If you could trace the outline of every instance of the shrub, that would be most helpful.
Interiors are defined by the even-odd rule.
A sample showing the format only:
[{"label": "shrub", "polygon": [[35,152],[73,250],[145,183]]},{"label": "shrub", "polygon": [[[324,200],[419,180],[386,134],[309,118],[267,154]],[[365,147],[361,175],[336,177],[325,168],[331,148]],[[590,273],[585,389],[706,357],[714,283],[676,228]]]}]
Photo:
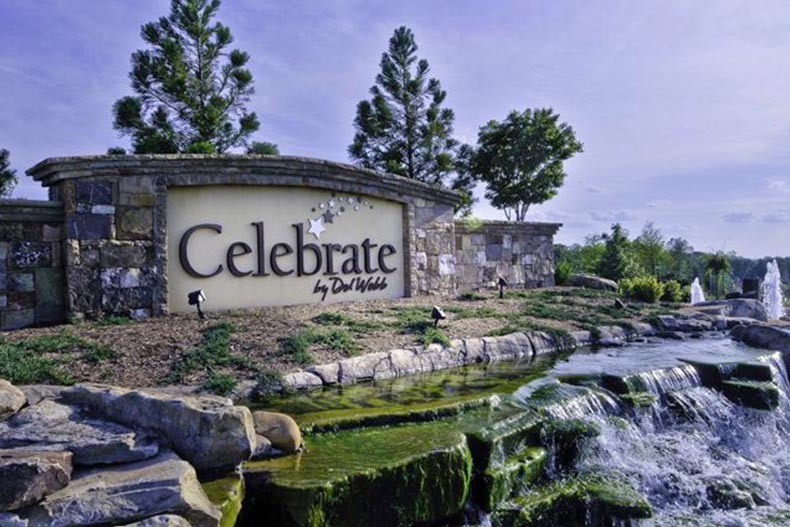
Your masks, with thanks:
[{"label": "shrub", "polygon": [[215,394],[224,396],[229,394],[235,388],[237,381],[233,375],[225,373],[212,372],[209,376],[204,384],[205,389]]},{"label": "shrub", "polygon": [[558,263],[555,269],[555,285],[565,285],[567,282],[569,277],[572,272],[572,267],[571,262],[563,261]]},{"label": "shrub", "polygon": [[680,283],[674,280],[669,280],[663,284],[664,290],[661,300],[668,302],[682,302],[683,296],[683,292]]},{"label": "shrub", "polygon": [[487,297],[484,295],[474,291],[465,292],[458,296],[458,301],[479,301],[486,300]]},{"label": "shrub", "polygon": [[640,301],[650,303],[656,303],[664,295],[664,286],[654,276],[638,276],[640,277],[622,279],[619,284],[620,294],[626,297]]}]

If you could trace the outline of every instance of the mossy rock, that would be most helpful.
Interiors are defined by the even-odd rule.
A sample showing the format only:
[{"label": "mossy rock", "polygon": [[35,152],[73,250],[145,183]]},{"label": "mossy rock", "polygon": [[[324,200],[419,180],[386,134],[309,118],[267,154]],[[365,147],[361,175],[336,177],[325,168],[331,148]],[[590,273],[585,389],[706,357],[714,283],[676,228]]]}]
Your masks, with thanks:
[{"label": "mossy rock", "polygon": [[655,395],[645,392],[634,392],[620,395],[620,399],[629,406],[635,408],[639,408],[650,407],[656,402],[657,398]]},{"label": "mossy rock", "polygon": [[637,375],[611,375],[607,374],[602,376],[602,386],[606,389],[616,394],[620,395],[638,392],[646,392],[647,388],[642,380]]},{"label": "mossy rock", "polygon": [[488,396],[469,395],[451,399],[442,399],[409,405],[359,408],[347,408],[308,413],[297,416],[300,427],[305,433],[325,433],[360,428],[409,423],[427,422],[458,415],[473,409],[490,406],[494,401],[492,397],[506,398],[510,396]]},{"label": "mossy rock", "polygon": [[546,420],[542,425],[540,432],[540,444],[549,450],[553,468],[561,472],[573,467],[590,444],[592,439],[596,438],[601,432],[599,426],[592,422],[581,419]]},{"label": "mossy rock", "polygon": [[544,419],[540,414],[531,410],[505,408],[490,413],[489,419],[493,421],[489,425],[478,428],[471,426],[475,421],[468,422],[460,429],[466,434],[474,460],[475,470],[481,473],[490,467],[504,464],[507,458],[517,454],[527,446],[536,445],[539,437],[540,426]]},{"label": "mossy rock", "polygon": [[625,482],[611,478],[597,477],[583,477],[556,482],[535,489],[530,493],[517,497],[505,506],[495,511],[492,517],[492,524],[497,527],[544,527],[567,526],[604,527],[627,526],[634,520],[646,519],[652,517],[652,509],[647,499]]},{"label": "mossy rock", "polygon": [[769,364],[765,363],[738,363],[732,372],[731,379],[744,380],[749,380],[759,382],[773,382],[773,372]]},{"label": "mossy rock", "polygon": [[722,382],[722,391],[726,397],[735,403],[746,407],[761,410],[773,410],[778,407],[780,395],[778,387],[773,382],[761,382],[749,381],[731,380]]},{"label": "mossy rock", "polygon": [[472,458],[464,435],[444,423],[421,424],[349,431],[308,437],[306,453],[299,455],[243,464],[243,468],[248,487],[243,512],[244,524],[252,524],[265,518],[268,524],[286,527],[363,527],[367,526],[392,527],[437,522],[459,515],[469,494],[472,471]]},{"label": "mossy rock", "polygon": [[679,359],[684,363],[692,365],[695,369],[700,377],[701,382],[704,387],[719,389],[723,381],[728,379],[735,368],[735,363],[713,363],[684,359]]},{"label": "mossy rock", "polygon": [[603,379],[603,374],[595,373],[586,373],[582,374],[569,374],[557,376],[557,380],[563,383],[579,386],[592,387],[598,387],[602,385]]},{"label": "mossy rock", "polygon": [[524,492],[542,476],[547,463],[548,453],[546,449],[541,447],[527,447],[518,454],[507,459],[504,464],[487,468],[478,480],[475,486],[475,499],[483,509],[490,512],[500,504],[515,494]]},{"label": "mossy rock", "polygon": [[244,480],[241,474],[234,474],[229,476],[211,481],[202,483],[203,490],[205,491],[210,501],[220,509],[222,513],[222,518],[220,522],[220,527],[234,527],[239,514],[241,510],[244,497]]}]

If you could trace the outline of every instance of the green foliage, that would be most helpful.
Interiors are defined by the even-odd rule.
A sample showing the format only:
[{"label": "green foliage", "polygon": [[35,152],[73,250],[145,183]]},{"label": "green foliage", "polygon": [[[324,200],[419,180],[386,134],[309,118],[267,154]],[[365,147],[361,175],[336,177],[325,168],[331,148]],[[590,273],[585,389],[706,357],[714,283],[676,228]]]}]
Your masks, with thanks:
[{"label": "green foliage", "polygon": [[218,395],[225,396],[231,393],[237,383],[237,381],[233,375],[226,373],[211,372],[208,377],[203,386],[207,390]]},{"label": "green foliage", "polygon": [[450,340],[443,331],[439,328],[431,326],[424,331],[422,341],[423,345],[428,346],[435,343],[443,345],[445,347],[450,347]]},{"label": "green foliage", "polygon": [[233,325],[222,321],[203,330],[201,342],[184,353],[173,366],[167,381],[173,383],[182,383],[188,375],[196,371],[205,370],[213,373],[213,368],[230,364],[232,360],[230,352],[230,338],[235,329]]},{"label": "green foliage", "polygon": [[632,277],[638,274],[637,267],[629,251],[630,245],[626,232],[618,222],[612,225],[611,233],[606,240],[605,248],[600,260],[598,268],[598,274],[603,277],[617,281],[619,281],[623,278]]},{"label": "green foliage", "polygon": [[273,143],[267,142],[260,142],[256,141],[251,143],[247,150],[247,154],[262,155],[268,155],[275,156],[280,155],[279,149],[277,145]]},{"label": "green foliage", "polygon": [[713,285],[715,284],[715,292],[716,298],[720,298],[720,292],[723,278],[731,269],[731,265],[728,257],[723,252],[719,252],[709,257],[705,265],[705,271],[713,283],[711,289],[714,289]]},{"label": "green foliage", "polygon": [[673,280],[669,280],[663,284],[664,286],[664,292],[661,298],[662,301],[671,302],[682,302],[684,297],[683,289],[679,282]]},{"label": "green foliage", "polygon": [[128,154],[124,148],[115,146],[117,147],[112,147],[108,148],[106,154],[110,155],[120,156]]},{"label": "green foliage", "polygon": [[65,331],[55,334],[26,339],[14,343],[0,339],[0,377],[19,384],[43,382],[51,382],[61,384],[69,384],[73,382],[67,371],[66,365],[71,359],[71,354],[80,354],[84,360],[95,363],[114,358],[117,353],[110,347],[81,338]]},{"label": "green foliage", "polygon": [[662,234],[658,228],[651,222],[647,222],[644,227],[642,232],[633,244],[637,262],[647,273],[657,278],[666,275],[665,271],[669,266],[669,261],[670,257],[664,246],[664,239]]},{"label": "green foliage", "polygon": [[[371,99],[359,101],[354,121],[355,135],[348,149],[351,158],[363,167],[438,185],[454,170],[457,141],[452,137],[454,116],[453,110],[442,107],[446,94],[438,80],[429,76],[429,63],[417,57],[418,48],[413,32],[407,27],[398,27],[390,39],[388,50],[381,56],[380,72],[376,77],[374,86],[370,88]],[[461,182],[457,186],[469,185]]]},{"label": "green foliage", "polygon": [[572,264],[567,261],[561,261],[556,265],[555,270],[555,285],[564,285],[567,283],[570,276],[573,270]]},{"label": "green foliage", "polygon": [[340,312],[325,312],[311,319],[315,323],[324,326],[340,326],[357,335],[367,334],[371,332],[382,328],[382,324],[374,321],[367,321],[359,320]]},{"label": "green foliage", "polygon": [[237,49],[227,49],[233,41],[229,28],[214,20],[220,5],[220,0],[172,0],[169,16],[141,26],[141,37],[150,48],[132,53],[131,86],[136,95],[121,98],[113,104],[114,128],[132,139],[134,153],[222,153],[230,148],[245,145],[250,135],[260,127],[255,112],[247,112],[246,105],[254,92],[252,74],[246,67],[249,55]]},{"label": "green foliage", "polygon": [[576,139],[573,129],[567,123],[559,123],[559,116],[551,108],[527,109],[523,112],[513,111],[502,122],[491,120],[479,130],[476,149],[471,162],[471,172],[486,184],[486,196],[494,207],[502,209],[509,220],[524,221],[529,205],[543,203],[556,195],[566,176],[563,163],[583,150],[583,144]]},{"label": "green foliage", "polygon": [[291,356],[294,361],[303,365],[310,364],[314,361],[310,351],[313,345],[322,345],[347,357],[353,356],[359,353],[360,348],[349,331],[343,328],[332,328],[328,329],[314,328],[305,328],[297,333],[281,340],[281,349],[283,354]]},{"label": "green foliage", "polygon": [[11,169],[9,160],[10,154],[7,149],[0,149],[0,197],[6,197],[10,196],[18,181],[15,170]]},{"label": "green foliage", "polygon": [[628,278],[623,279],[619,282],[620,294],[626,297],[636,300],[649,303],[656,303],[664,295],[664,285],[659,282],[654,276],[638,276],[640,277]]},{"label": "green foliage", "polygon": [[14,384],[24,384],[50,382],[57,384],[69,384],[73,382],[59,360],[44,358],[40,354],[15,343],[0,342],[0,377]]},{"label": "green foliage", "polygon": [[118,326],[127,325],[131,324],[132,320],[131,318],[123,316],[112,315],[99,319],[96,323],[97,326]]},{"label": "green foliage", "polygon": [[457,297],[458,300],[463,301],[480,301],[488,299],[486,296],[474,291],[469,291],[463,293]]}]

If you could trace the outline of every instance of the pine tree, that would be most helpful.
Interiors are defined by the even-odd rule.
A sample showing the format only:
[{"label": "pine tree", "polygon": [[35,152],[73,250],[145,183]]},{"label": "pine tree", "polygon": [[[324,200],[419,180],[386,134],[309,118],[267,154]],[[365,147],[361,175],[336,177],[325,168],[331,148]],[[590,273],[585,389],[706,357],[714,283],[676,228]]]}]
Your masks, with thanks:
[{"label": "pine tree", "polygon": [[352,143],[348,149],[351,158],[363,167],[395,174],[440,186],[453,169],[457,141],[452,137],[454,116],[453,110],[441,107],[447,95],[438,80],[429,76],[429,63],[417,57],[418,48],[412,31],[404,26],[396,29],[389,42],[388,52],[383,53],[380,64],[381,70],[370,90],[372,98],[358,102],[354,125],[356,132]]},{"label": "pine tree", "polygon": [[10,154],[8,150],[4,149],[0,149],[0,197],[6,197],[10,195],[17,183],[16,171],[10,168],[10,164],[9,160]]},{"label": "pine tree", "polygon": [[170,15],[142,26],[140,35],[150,48],[132,53],[131,87],[137,95],[120,98],[113,106],[114,126],[123,135],[131,136],[134,153],[175,153],[180,152],[221,153],[231,148],[246,145],[248,139],[260,126],[255,113],[246,111],[246,105],[254,92],[252,74],[245,66],[249,59],[248,54],[237,49],[228,50],[233,41],[230,30],[220,22],[212,22],[220,6],[220,0],[171,0]]},{"label": "pine tree", "polygon": [[603,254],[598,264],[598,274],[602,277],[617,281],[623,278],[632,277],[635,273],[635,265],[632,257],[629,251],[629,243],[627,232],[623,229],[621,225],[616,223],[612,225],[611,234],[607,237]]}]

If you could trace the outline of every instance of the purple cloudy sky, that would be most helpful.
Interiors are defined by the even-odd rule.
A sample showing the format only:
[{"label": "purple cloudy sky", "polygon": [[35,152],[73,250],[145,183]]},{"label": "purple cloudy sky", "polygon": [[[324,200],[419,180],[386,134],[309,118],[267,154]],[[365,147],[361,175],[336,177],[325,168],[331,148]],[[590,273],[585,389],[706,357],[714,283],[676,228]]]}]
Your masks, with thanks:
[{"label": "purple cloudy sky", "polygon": [[[404,24],[414,29],[421,53],[448,92],[447,105],[456,111],[456,133],[462,141],[474,142],[478,127],[491,118],[502,119],[510,109],[551,106],[574,127],[586,150],[567,165],[569,177],[557,198],[530,211],[531,220],[564,222],[558,240],[569,244],[619,221],[636,235],[646,220],[654,220],[667,236],[685,236],[697,250],[734,250],[747,256],[790,255],[790,3],[785,0],[552,1],[382,1],[324,0],[303,1],[225,0],[219,16],[232,30],[238,47],[249,52],[257,92],[252,103],[263,125],[256,139],[276,142],[283,153],[346,161],[355,107],[373,82],[380,56],[394,28]],[[20,173],[45,157],[103,153],[108,146],[129,144],[112,130],[110,110],[113,101],[128,93],[129,53],[141,46],[139,26],[168,12],[166,0],[0,0],[0,147],[11,150],[13,165]],[[44,190],[24,176],[13,196],[44,199]],[[474,213],[483,219],[504,217],[481,200]]]}]

